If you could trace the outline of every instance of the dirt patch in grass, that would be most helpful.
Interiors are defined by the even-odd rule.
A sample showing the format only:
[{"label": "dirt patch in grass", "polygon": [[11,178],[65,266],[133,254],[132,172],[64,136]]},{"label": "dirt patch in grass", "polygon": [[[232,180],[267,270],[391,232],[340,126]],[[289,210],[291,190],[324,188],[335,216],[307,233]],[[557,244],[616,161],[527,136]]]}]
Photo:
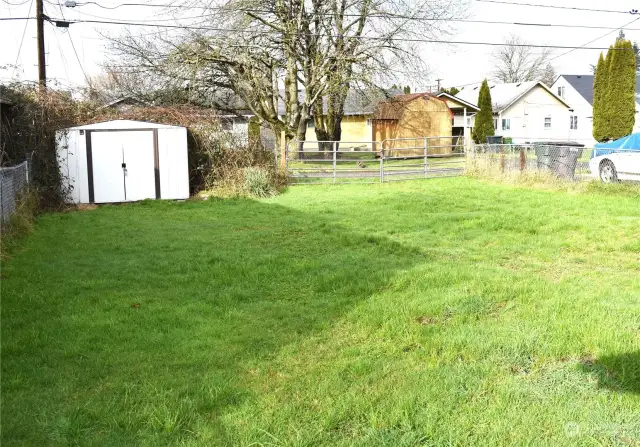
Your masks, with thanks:
[{"label": "dirt patch in grass", "polygon": [[432,316],[421,316],[417,318],[416,317],[416,322],[420,324],[421,325],[435,325],[439,323],[441,323],[440,322],[439,318]]}]

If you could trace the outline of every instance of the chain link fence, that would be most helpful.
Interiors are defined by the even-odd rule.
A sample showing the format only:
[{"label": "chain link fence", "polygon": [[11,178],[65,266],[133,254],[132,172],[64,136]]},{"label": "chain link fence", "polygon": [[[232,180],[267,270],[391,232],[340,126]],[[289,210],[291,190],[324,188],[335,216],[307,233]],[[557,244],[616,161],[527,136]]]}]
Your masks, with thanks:
[{"label": "chain link fence", "polygon": [[598,149],[567,145],[515,144],[478,144],[468,153],[467,162],[467,171],[483,174],[522,173],[530,173],[542,175],[547,175],[560,180],[573,181],[589,181],[597,179],[607,183],[622,180],[640,180],[640,150],[628,149]]},{"label": "chain link fence", "polygon": [[9,220],[11,215],[16,211],[16,204],[19,194],[26,188],[29,183],[29,163],[25,160],[23,163],[10,167],[4,167],[0,168],[0,222],[5,223]]},{"label": "chain link fence", "polygon": [[376,183],[438,177],[463,175],[465,164],[464,147],[457,137],[446,136],[444,137],[425,137],[388,139],[381,141],[293,141],[286,147],[286,169],[291,184],[358,183]]}]

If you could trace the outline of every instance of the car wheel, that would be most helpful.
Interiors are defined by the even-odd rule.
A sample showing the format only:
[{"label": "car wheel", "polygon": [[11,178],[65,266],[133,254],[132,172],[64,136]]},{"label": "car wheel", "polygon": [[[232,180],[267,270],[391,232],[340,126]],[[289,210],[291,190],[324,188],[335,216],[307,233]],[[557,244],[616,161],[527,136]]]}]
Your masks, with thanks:
[{"label": "car wheel", "polygon": [[617,176],[617,172],[613,163],[609,160],[604,160],[600,165],[599,174],[600,178],[603,183],[608,183],[617,182],[618,180]]}]

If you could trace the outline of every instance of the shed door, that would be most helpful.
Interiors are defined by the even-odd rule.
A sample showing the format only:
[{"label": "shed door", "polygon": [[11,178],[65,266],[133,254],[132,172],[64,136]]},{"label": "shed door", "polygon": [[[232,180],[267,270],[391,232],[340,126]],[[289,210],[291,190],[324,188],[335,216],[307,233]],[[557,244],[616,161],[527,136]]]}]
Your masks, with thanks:
[{"label": "shed door", "polygon": [[98,203],[121,202],[126,201],[124,180],[122,164],[123,162],[123,153],[122,138],[120,133],[112,132],[91,132],[91,147],[93,174],[93,180],[94,202]]},{"label": "shed door", "polygon": [[94,202],[101,203],[133,201],[156,197],[155,188],[154,140],[152,130],[144,131],[98,131],[91,132],[91,142],[93,177]]},{"label": "shed door", "polygon": [[126,142],[124,146],[124,159],[126,164],[126,168],[124,173],[126,190],[126,201],[133,201],[156,198],[154,152],[153,131],[133,131],[131,132],[126,132]]}]

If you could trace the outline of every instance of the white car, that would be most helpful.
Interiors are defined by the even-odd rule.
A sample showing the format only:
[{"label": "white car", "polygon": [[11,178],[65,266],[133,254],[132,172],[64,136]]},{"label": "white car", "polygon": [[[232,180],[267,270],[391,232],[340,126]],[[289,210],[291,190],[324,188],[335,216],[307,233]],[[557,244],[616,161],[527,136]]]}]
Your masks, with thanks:
[{"label": "white car", "polygon": [[611,153],[606,153],[592,158],[589,162],[589,167],[592,175],[599,178],[604,183],[616,182],[622,180],[633,180],[640,181],[640,150],[618,149],[596,149],[594,154],[611,151]]}]

